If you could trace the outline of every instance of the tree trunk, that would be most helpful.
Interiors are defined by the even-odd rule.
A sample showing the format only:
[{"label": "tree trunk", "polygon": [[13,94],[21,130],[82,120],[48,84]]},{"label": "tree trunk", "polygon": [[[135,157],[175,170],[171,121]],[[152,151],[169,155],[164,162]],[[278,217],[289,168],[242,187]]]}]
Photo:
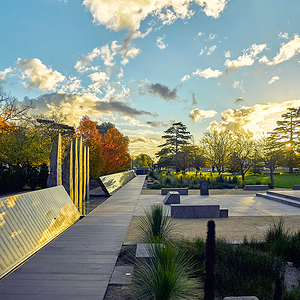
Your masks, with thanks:
[{"label": "tree trunk", "polygon": [[241,174],[242,176],[242,180],[244,183],[245,179],[245,174],[242,170]]},{"label": "tree trunk", "polygon": [[273,172],[274,171],[270,170],[270,176],[271,182],[271,186],[274,187],[274,181]]}]

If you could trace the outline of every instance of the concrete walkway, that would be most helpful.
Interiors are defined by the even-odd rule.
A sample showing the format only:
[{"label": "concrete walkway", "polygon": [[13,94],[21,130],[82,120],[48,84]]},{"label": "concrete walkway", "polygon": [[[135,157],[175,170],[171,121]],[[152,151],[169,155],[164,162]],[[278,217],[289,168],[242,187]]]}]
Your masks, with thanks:
[{"label": "concrete walkway", "polygon": [[119,253],[144,182],[146,176],[138,176],[113,195],[109,199],[46,246],[15,271],[0,281],[0,300],[62,300],[66,299],[79,300],[99,300],[103,299]]}]

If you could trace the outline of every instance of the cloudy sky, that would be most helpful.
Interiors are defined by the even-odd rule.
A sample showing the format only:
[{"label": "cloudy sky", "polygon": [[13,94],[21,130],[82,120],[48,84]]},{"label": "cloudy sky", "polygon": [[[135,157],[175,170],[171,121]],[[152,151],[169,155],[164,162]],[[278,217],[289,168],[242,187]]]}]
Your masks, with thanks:
[{"label": "cloudy sky", "polygon": [[22,101],[34,100],[35,108],[34,113],[63,112],[67,117],[69,125],[77,125],[84,114],[99,122],[109,121],[114,123],[121,132],[130,137],[130,148],[132,156],[143,152],[153,155],[161,141],[161,136],[174,120],[183,122],[194,136],[195,141],[199,140],[202,134],[211,128],[222,127],[241,132],[251,131],[258,135],[276,127],[276,122],[287,107],[300,107],[300,97],[300,1],[291,0],[286,3],[276,0],[73,0],[11,0],[1,1],[0,10],[1,45],[0,50],[0,86]]}]

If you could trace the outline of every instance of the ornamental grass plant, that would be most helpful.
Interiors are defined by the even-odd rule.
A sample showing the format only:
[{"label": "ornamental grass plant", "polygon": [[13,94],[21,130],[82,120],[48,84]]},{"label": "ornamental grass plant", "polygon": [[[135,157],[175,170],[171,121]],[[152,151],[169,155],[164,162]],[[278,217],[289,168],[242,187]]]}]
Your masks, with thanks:
[{"label": "ornamental grass plant", "polygon": [[186,255],[186,252],[182,251],[178,246],[171,243],[165,244],[153,244],[149,251],[150,257],[146,258],[137,259],[132,287],[132,294],[133,299],[154,300],[186,300],[201,299],[200,282],[197,278],[193,277],[193,265],[191,256]]},{"label": "ornamental grass plant", "polygon": [[166,241],[171,239],[173,235],[173,226],[170,217],[164,214],[163,209],[163,204],[155,204],[150,207],[144,210],[144,215],[139,217],[138,220],[139,242],[148,243],[162,243]]}]

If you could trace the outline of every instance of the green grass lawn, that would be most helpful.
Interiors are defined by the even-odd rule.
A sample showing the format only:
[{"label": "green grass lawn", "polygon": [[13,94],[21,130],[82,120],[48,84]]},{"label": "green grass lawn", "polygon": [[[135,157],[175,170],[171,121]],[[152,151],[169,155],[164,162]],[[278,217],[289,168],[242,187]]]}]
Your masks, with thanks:
[{"label": "green grass lawn", "polygon": [[[298,173],[293,173],[291,174],[287,172],[279,172],[281,173],[277,175],[273,175],[274,179],[275,187],[290,188],[291,188],[295,185],[300,185],[300,174]],[[259,175],[254,175],[251,173],[247,173],[245,176],[245,184],[267,184],[271,182],[269,174],[263,174],[269,172],[263,172]],[[199,173],[198,171],[196,176],[196,172],[186,172],[185,175],[179,174],[174,173],[176,172],[172,172],[172,175],[177,175],[175,176],[179,177],[183,176],[188,178],[197,176],[199,177],[200,175],[200,171]],[[202,176],[205,177],[212,177],[214,178],[219,176],[217,172],[213,173],[209,172],[201,172]],[[234,176],[230,173],[222,173],[223,178],[224,177],[232,177]],[[236,177],[240,180],[238,181],[242,181],[242,176],[240,175],[236,175]],[[275,173],[279,173],[276,170]]]}]

